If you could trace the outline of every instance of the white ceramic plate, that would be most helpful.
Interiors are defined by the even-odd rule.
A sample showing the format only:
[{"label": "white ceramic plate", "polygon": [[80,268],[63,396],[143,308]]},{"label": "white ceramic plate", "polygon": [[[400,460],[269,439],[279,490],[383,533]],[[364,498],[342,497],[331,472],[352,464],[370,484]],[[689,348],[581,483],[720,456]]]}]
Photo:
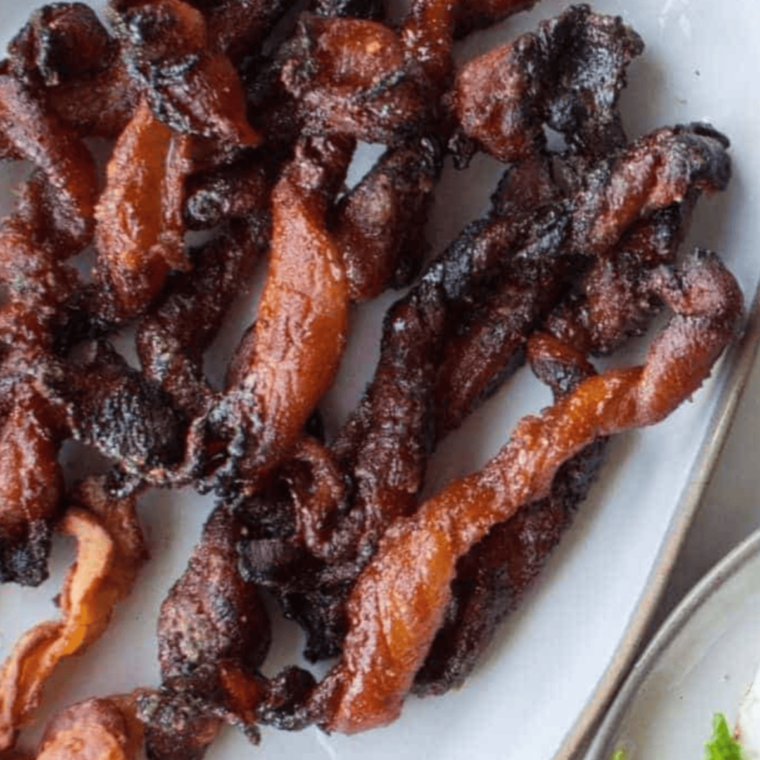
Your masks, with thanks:
[{"label": "white ceramic plate", "polygon": [[[711,383],[661,427],[619,438],[611,448],[605,474],[521,610],[510,618],[464,689],[440,699],[410,700],[396,725],[364,736],[327,738],[314,729],[295,735],[266,731],[256,756],[281,760],[309,757],[373,760],[377,758],[457,760],[463,757],[544,760],[569,757],[600,712],[633,653],[666,576],[730,417],[754,347],[754,334],[716,372]],[[734,0],[728,13],[725,5],[707,0],[600,0],[597,10],[623,15],[647,40],[646,55],[632,66],[622,106],[631,137],[665,124],[707,119],[734,140],[735,178],[728,192],[700,205],[689,242],[721,250],[748,294],[754,293],[760,272],[756,246],[760,236],[760,142],[760,89],[756,80],[760,64],[760,7],[755,0]],[[40,718],[80,698],[122,692],[158,682],[154,628],[160,602],[184,566],[211,503],[191,493],[152,493],[142,501],[141,513],[154,555],[134,595],[119,608],[109,632],[83,656],[64,664],[49,685]],[[549,396],[524,371],[468,421],[467,425],[438,451],[431,466],[430,489],[481,465],[507,438],[516,418],[547,403]],[[500,169],[481,157],[466,176],[446,171],[429,231],[435,250],[484,210]],[[338,388],[328,399],[327,412],[334,425],[349,412],[374,366],[381,315],[393,296],[357,313],[354,332]],[[57,614],[51,603],[72,552],[67,545],[56,547],[51,580],[37,590],[0,589],[0,655],[6,654],[16,637],[34,622]],[[463,56],[505,40],[566,8],[568,2],[545,0],[530,14],[523,14],[467,44]],[[0,0],[0,42],[5,42],[39,3],[17,0]],[[266,672],[297,659],[300,636],[293,626],[282,624]],[[230,760],[250,751],[241,737],[230,731],[209,751],[209,760]],[[237,306],[237,323],[214,350],[212,362],[219,364],[252,314],[250,305]],[[6,191],[19,171],[2,167],[2,212],[13,198]],[[366,148],[354,171],[359,177],[378,150]],[[73,471],[81,470],[81,449],[70,447],[66,452]]]},{"label": "white ceramic plate", "polygon": [[608,760],[615,748],[625,748],[629,760],[653,760],[657,758],[702,758],[705,741],[710,737],[713,713],[724,712],[732,728],[736,725],[740,706],[760,664],[760,531],[757,531],[719,563],[689,594],[667,620],[631,672],[603,723],[586,760]]}]

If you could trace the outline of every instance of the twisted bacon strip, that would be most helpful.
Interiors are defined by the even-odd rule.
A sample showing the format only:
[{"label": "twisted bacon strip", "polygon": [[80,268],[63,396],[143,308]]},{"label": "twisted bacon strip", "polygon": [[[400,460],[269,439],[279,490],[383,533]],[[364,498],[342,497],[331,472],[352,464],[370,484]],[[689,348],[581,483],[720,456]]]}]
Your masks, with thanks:
[{"label": "twisted bacon strip", "polygon": [[525,504],[547,496],[560,465],[600,437],[659,422],[699,388],[732,336],[742,312],[742,297],[737,283],[715,255],[700,253],[689,259],[677,275],[663,268],[654,275],[660,296],[676,312],[667,327],[653,343],[644,366],[612,371],[589,379],[539,415],[524,417],[507,445],[480,471],[453,483],[423,505],[415,515],[397,521],[386,534],[373,561],[361,575],[349,603],[350,628],[342,658],[315,692],[311,710],[325,729],[351,733],[385,725],[396,718],[440,626],[451,595],[451,586],[458,560],[496,524],[508,519]]},{"label": "twisted bacon strip", "polygon": [[249,480],[249,487],[255,488],[257,480],[289,454],[311,413],[334,379],[346,342],[349,318],[349,289],[340,250],[325,225],[328,208],[344,178],[353,149],[352,140],[308,138],[300,143],[293,161],[285,170],[273,191],[272,241],[268,275],[256,322],[241,343],[230,365],[228,391],[217,412],[221,425],[233,435],[231,470],[239,469]]},{"label": "twisted bacon strip", "polygon": [[55,211],[51,225],[60,258],[80,252],[90,241],[93,230],[93,217],[98,183],[94,162],[88,150],[73,130],[45,110],[44,105],[30,90],[7,73],[4,66],[0,71],[0,141],[8,144],[8,155],[22,156],[34,163],[35,167],[43,173],[47,182],[47,198],[55,200]]},{"label": "twisted bacon strip", "polygon": [[[95,211],[97,221],[96,238],[98,250],[98,276],[111,301],[108,306],[117,318],[130,318],[136,316],[159,294],[171,269],[187,270],[189,266],[184,250],[184,226],[182,216],[185,180],[190,170],[190,138],[175,133],[153,116],[144,100],[118,140],[107,168],[108,180]],[[157,191],[161,200],[156,203]]]},{"label": "twisted bacon strip", "polygon": [[65,580],[60,603],[62,616],[60,620],[40,623],[22,637],[0,671],[0,751],[13,746],[19,728],[39,705],[43,687],[61,659],[80,652],[104,632],[109,622],[114,606],[130,592],[138,571],[147,556],[132,497],[116,502],[109,497],[102,482],[94,478],[81,485],[74,499],[77,505],[68,510],[60,526],[60,531],[78,540],[78,558]]}]

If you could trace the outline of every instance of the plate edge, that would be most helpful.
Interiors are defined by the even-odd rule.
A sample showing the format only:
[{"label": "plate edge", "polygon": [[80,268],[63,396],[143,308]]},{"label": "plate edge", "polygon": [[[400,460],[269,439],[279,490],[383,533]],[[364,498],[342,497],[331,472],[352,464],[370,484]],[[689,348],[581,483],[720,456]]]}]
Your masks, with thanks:
[{"label": "plate edge", "polygon": [[[600,725],[633,665],[635,656],[643,644],[643,639],[679,553],[689,527],[723,450],[739,403],[744,393],[760,347],[760,282],[758,282],[741,337],[736,341],[723,362],[722,371],[730,373],[730,378],[721,389],[704,438],[641,595],[634,609],[622,639],[597,685],[552,760],[579,760],[589,748],[595,731]],[[679,613],[690,599],[730,560],[737,561],[735,557],[746,544],[742,543],[728,555],[689,592],[663,626],[663,630],[673,624],[672,617]],[[644,658],[650,657],[650,649],[661,639],[658,633],[646,650]],[[586,760],[601,760],[605,757],[597,753]]]}]

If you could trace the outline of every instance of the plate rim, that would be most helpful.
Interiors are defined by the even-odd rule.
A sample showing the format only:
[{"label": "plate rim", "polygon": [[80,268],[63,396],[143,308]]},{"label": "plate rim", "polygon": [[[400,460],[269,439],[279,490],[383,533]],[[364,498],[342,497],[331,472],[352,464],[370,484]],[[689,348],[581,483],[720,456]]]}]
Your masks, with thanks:
[{"label": "plate rim", "polygon": [[[739,403],[743,397],[760,348],[760,283],[758,281],[742,332],[725,357],[721,369],[729,375],[720,388],[708,428],[641,594],[620,642],[594,690],[552,760],[579,760],[590,749],[584,760],[608,760],[611,750],[609,745],[637,690],[664,651],[690,618],[715,590],[760,552],[760,528],[755,531],[725,556],[686,594],[647,644],[645,636],[671,574],[682,545],[725,446]],[[643,654],[636,657],[646,643]]]}]

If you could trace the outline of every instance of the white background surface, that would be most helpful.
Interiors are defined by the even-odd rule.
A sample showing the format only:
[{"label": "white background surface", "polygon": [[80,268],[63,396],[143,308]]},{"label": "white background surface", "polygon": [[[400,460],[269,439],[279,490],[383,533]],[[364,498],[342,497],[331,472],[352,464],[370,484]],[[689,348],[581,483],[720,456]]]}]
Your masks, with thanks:
[{"label": "white background surface", "polygon": [[[315,731],[291,735],[265,731],[261,748],[252,750],[232,731],[208,753],[209,760],[232,760],[252,752],[262,760],[302,758],[452,760],[461,758],[547,760],[554,755],[611,659],[644,588],[706,427],[717,387],[726,379],[720,371],[715,381],[660,428],[619,438],[611,448],[607,472],[523,608],[509,620],[488,654],[463,690],[438,700],[410,701],[402,719],[389,729],[358,737],[327,739]],[[760,156],[757,72],[760,68],[757,34],[760,6],[756,0],[734,0],[728,14],[725,5],[711,0],[606,0],[594,4],[598,10],[623,14],[648,42],[644,58],[633,65],[623,108],[632,137],[660,125],[707,119],[729,134],[734,143],[735,178],[728,193],[700,205],[691,240],[721,250],[749,294],[754,289],[760,268],[756,247],[760,236]],[[145,498],[141,510],[154,557],[135,594],[120,608],[110,631],[84,656],[63,665],[50,685],[42,717],[78,699],[157,683],[154,626],[160,602],[184,566],[210,503],[190,494],[157,493]],[[751,433],[760,413],[760,394],[749,395],[720,473],[697,520],[667,598],[670,603],[714,560],[760,521],[752,496],[760,476]],[[514,420],[525,411],[539,409],[549,398],[523,373],[466,424],[462,432],[438,451],[431,470],[431,487],[478,466],[503,443]],[[499,172],[490,162],[478,159],[469,175],[445,174],[430,231],[435,250],[482,211]],[[56,549],[53,579],[36,591],[0,588],[0,656],[26,626],[55,614],[51,602],[71,554],[69,546]],[[392,298],[358,314],[340,387],[328,404],[334,423],[347,413],[374,365],[380,314]],[[536,19],[561,12],[568,2],[547,0],[529,16],[524,14],[466,47],[470,54],[479,45],[491,44],[535,26]],[[8,37],[38,3],[0,0],[0,37]],[[298,633],[285,625],[281,630],[266,672],[296,659]],[[72,448],[68,456],[75,470],[80,453]],[[251,319],[244,307],[237,330]]]}]

